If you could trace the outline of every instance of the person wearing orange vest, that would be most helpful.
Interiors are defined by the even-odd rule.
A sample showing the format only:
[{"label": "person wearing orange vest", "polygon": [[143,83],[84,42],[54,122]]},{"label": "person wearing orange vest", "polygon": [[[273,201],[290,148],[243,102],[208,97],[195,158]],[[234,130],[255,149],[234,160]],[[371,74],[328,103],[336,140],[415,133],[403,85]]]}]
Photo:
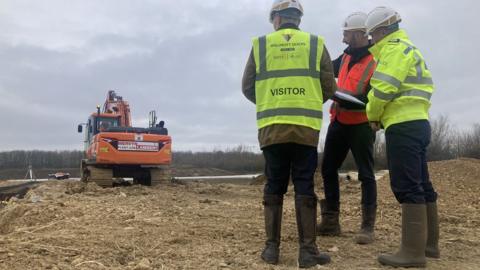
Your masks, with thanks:
[{"label": "person wearing orange vest", "polygon": [[[331,107],[331,118],[326,138],[321,171],[324,183],[325,199],[320,200],[322,222],[317,225],[317,235],[340,236],[341,228],[339,220],[340,197],[338,172],[350,149],[355,160],[358,170],[362,193],[361,203],[362,207],[362,221],[360,230],[356,237],[356,243],[361,244],[368,244],[374,241],[374,228],[376,213],[377,190],[373,167],[373,145],[375,138],[375,134],[369,125],[364,105],[359,105],[336,98]],[[369,82],[375,68],[375,63],[372,56],[368,50],[371,46],[367,36],[365,36],[365,22],[367,14],[360,12],[355,12],[347,17],[343,26],[343,42],[349,46],[340,57],[333,61],[335,75],[338,79],[337,83],[339,92],[353,96],[367,104],[367,94],[370,89]]]}]

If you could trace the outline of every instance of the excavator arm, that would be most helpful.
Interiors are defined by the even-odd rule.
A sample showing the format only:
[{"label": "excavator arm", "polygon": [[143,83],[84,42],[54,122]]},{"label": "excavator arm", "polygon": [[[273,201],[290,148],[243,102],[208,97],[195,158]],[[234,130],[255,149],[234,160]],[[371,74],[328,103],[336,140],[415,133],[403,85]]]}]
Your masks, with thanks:
[{"label": "excavator arm", "polygon": [[117,95],[114,90],[109,90],[103,108],[103,113],[118,115],[120,116],[120,121],[119,125],[122,127],[131,127],[131,117],[129,103],[123,100],[122,96]]}]

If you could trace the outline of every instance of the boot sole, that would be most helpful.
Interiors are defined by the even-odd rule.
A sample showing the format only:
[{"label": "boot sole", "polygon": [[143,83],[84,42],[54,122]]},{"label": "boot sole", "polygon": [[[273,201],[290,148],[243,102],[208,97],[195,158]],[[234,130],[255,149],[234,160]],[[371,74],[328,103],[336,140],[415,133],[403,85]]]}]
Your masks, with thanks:
[{"label": "boot sole", "polygon": [[429,258],[438,259],[440,258],[440,254],[426,253],[425,252],[425,256]]},{"label": "boot sole", "polygon": [[379,262],[383,265],[395,267],[410,268],[424,268],[426,267],[426,263],[420,264],[401,264],[387,263]]},{"label": "boot sole", "polygon": [[269,260],[265,258],[262,256],[261,257],[261,258],[265,263],[273,265],[277,265],[279,263],[279,259],[271,260]]},{"label": "boot sole", "polygon": [[375,241],[374,240],[370,240],[366,241],[365,239],[356,239],[355,242],[356,244],[361,245],[366,245],[371,244]]},{"label": "boot sole", "polygon": [[339,236],[341,235],[341,231],[318,231],[317,229],[316,235],[319,236]]},{"label": "boot sole", "polygon": [[403,267],[407,268],[411,267],[424,268],[426,267],[426,262],[412,263],[398,263],[390,261],[385,261],[381,258],[379,256],[378,261],[381,263],[379,264],[386,265],[396,267]]},{"label": "boot sole", "polygon": [[278,265],[278,262],[280,261],[271,261],[265,260],[263,257],[262,259],[263,261],[268,264],[274,265]]},{"label": "boot sole", "polygon": [[359,234],[358,234],[355,239],[356,244],[363,245],[365,245],[370,244],[374,242],[374,237],[370,237],[365,235]]},{"label": "boot sole", "polygon": [[317,265],[325,265],[331,262],[331,259],[328,259],[328,260],[313,262],[310,264],[300,264],[300,263],[298,264],[299,268],[310,268]]}]

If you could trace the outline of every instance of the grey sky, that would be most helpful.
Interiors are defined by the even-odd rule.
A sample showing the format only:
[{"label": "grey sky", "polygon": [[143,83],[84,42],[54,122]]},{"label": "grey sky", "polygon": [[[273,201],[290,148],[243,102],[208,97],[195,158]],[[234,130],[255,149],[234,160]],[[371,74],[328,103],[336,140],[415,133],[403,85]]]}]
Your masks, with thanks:
[{"label": "grey sky", "polygon": [[[243,97],[240,88],[243,69],[251,47],[251,38],[273,31],[267,19],[271,0],[187,0],[165,1],[143,0],[0,0],[0,120],[2,124],[0,135],[0,150],[27,149],[58,150],[83,149],[83,135],[76,133],[76,125],[85,121],[97,104],[103,104],[107,90],[114,89],[130,102],[135,126],[147,126],[148,111],[155,109],[159,117],[165,121],[174,142],[174,150],[209,150],[246,145],[258,151],[254,106]],[[480,60],[477,52],[480,39],[475,21],[480,4],[473,0],[447,1],[424,0],[420,1],[346,1],[302,0],[306,12],[301,26],[303,30],[324,36],[328,50],[334,59],[345,49],[340,28],[343,20],[350,12],[361,10],[367,12],[381,4],[397,9],[403,18],[402,26],[425,57],[437,87],[431,111],[433,117],[446,114],[458,128],[466,128],[479,121],[479,97],[474,88],[478,73],[476,66]],[[328,119],[328,103],[324,107],[324,118]],[[328,124],[326,119],[323,128],[323,135]]]}]

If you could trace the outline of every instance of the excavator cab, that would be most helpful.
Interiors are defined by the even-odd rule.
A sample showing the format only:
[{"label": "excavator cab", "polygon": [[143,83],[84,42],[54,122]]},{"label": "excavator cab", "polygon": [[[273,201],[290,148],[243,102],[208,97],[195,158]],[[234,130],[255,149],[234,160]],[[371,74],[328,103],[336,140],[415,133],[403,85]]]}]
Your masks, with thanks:
[{"label": "excavator cab", "polygon": [[97,123],[94,132],[94,134],[98,134],[100,132],[105,132],[109,131],[110,128],[117,127],[119,126],[119,121],[118,117],[98,117],[96,120]]},{"label": "excavator cab", "polygon": [[99,115],[94,113],[90,117],[87,122],[88,123],[78,125],[78,133],[83,133],[83,126],[84,124],[86,129],[84,142],[85,144],[85,149],[87,149],[91,144],[93,137],[99,133],[104,132],[109,132],[114,130],[114,129],[119,127],[120,121],[119,116],[101,114]]}]

